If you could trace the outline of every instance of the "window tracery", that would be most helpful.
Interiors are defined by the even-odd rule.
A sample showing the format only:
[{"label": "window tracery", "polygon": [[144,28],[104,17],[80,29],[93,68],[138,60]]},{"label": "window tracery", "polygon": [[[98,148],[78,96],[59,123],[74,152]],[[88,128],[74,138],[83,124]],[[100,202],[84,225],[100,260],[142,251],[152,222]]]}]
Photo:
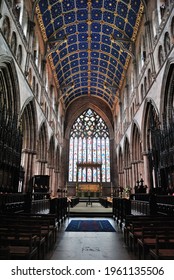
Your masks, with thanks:
[{"label": "window tracery", "polygon": [[[73,125],[70,132],[69,151],[69,181],[74,183],[78,179],[79,182],[100,182],[100,167],[96,164],[101,164],[102,178],[102,182],[110,182],[110,148],[109,131],[105,123],[101,117],[94,111],[90,109],[88,109],[80,115],[76,120]],[[88,165],[81,167],[77,169],[77,163],[88,163]]]}]

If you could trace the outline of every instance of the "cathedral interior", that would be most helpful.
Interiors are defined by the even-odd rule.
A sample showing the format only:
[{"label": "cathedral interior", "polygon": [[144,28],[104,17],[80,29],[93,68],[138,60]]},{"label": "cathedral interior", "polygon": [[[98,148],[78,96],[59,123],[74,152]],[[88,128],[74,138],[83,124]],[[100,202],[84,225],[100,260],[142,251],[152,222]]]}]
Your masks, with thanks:
[{"label": "cathedral interior", "polygon": [[[137,258],[166,259],[174,259],[174,96],[174,0],[4,0],[0,0],[0,259],[61,259],[61,253],[53,254],[59,235],[63,235],[68,217],[108,218],[119,230],[118,254],[117,256],[108,254],[108,258],[133,259]],[[123,256],[119,242],[123,242],[126,248]],[[136,227],[146,229],[136,236]],[[151,239],[151,243],[145,243],[144,236]],[[80,211],[75,211],[77,206],[84,204]],[[101,209],[100,215],[95,208],[99,205]],[[49,229],[44,236],[42,226],[46,232],[46,224]],[[163,237],[163,241],[157,239],[160,233]],[[39,225],[33,228],[33,223]],[[151,228],[146,228],[153,223]],[[91,209],[90,214],[86,210]]]}]

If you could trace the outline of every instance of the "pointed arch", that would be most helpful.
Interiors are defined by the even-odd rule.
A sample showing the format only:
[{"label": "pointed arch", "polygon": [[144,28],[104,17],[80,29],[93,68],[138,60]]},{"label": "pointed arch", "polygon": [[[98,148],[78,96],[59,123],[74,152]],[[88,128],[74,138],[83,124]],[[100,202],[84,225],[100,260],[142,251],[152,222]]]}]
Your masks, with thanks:
[{"label": "pointed arch", "polygon": [[141,134],[140,129],[137,123],[134,122],[132,128],[131,138],[132,140],[131,139],[132,147],[131,146],[132,153],[132,159],[133,161],[142,160],[142,145]]},{"label": "pointed arch", "polygon": [[142,125],[143,137],[143,152],[146,158],[146,169],[145,173],[147,174],[147,184],[151,190],[152,189],[158,187],[159,183],[159,176],[158,172],[159,160],[158,150],[156,146],[156,143],[154,143],[155,139],[154,136],[159,128],[160,124],[159,119],[159,113],[153,100],[151,99],[147,99],[145,103],[144,112],[142,121],[143,121]]},{"label": "pointed arch", "polygon": [[[149,130],[152,123],[151,122],[153,120],[155,126],[159,127],[159,112],[153,99],[149,98],[148,97],[145,101],[144,109],[143,111],[142,124],[141,128],[142,126],[143,136],[142,134],[143,142],[143,147],[142,147],[144,152],[147,152],[151,145],[150,142],[151,144],[149,137]],[[151,119],[152,117],[152,120]]]},{"label": "pointed arch", "polygon": [[168,60],[165,68],[165,73],[162,84],[161,95],[160,113],[161,113],[160,117],[162,125],[161,126],[161,130],[159,134],[160,138],[160,157],[159,168],[161,185],[164,191],[168,193],[173,193],[174,185],[174,158],[173,154],[174,146],[174,59],[172,58]]},{"label": "pointed arch", "polygon": [[161,91],[161,95],[160,114],[161,112],[160,118],[162,123],[166,122],[167,127],[174,117],[174,59],[172,58],[169,60],[168,61],[165,70],[165,74],[163,79]]},{"label": "pointed arch", "polygon": [[35,173],[37,171],[33,170],[33,169],[36,152],[36,148],[37,130],[37,117],[35,104],[33,99],[32,101],[27,102],[21,113],[21,119],[23,138],[22,151],[22,155],[21,164],[24,169],[25,173],[24,187],[25,191],[27,191],[27,187],[29,182],[30,182],[32,177]]},{"label": "pointed arch", "polygon": [[130,145],[127,135],[124,140],[123,152],[124,164],[124,186],[122,187],[127,187],[129,186],[130,188],[131,184],[131,179],[130,175],[131,171],[131,152]]},{"label": "pointed arch", "polygon": [[115,138],[114,137],[113,127],[110,120],[107,115],[106,115],[104,111],[102,111],[99,107],[94,104],[88,102],[76,110],[73,114],[73,116],[71,113],[71,118],[67,121],[69,121],[69,124],[67,128],[66,129],[65,134],[65,138],[68,139],[69,139],[69,136],[70,130],[74,122],[78,117],[81,114],[86,110],[89,108],[92,110],[94,110],[105,122],[109,130],[110,138],[111,139]]},{"label": "pointed arch", "polygon": [[39,136],[37,149],[38,155],[38,162],[40,163],[39,174],[42,175],[46,174],[47,155],[48,145],[48,134],[47,129],[45,121],[41,126],[39,132]]},{"label": "pointed arch", "polygon": [[100,167],[98,165],[96,168],[90,167],[79,168],[78,175],[78,181],[85,182],[100,182],[100,175],[102,176],[102,182],[110,182],[110,146],[109,129],[104,121],[95,111],[89,108],[80,114],[73,124],[70,131],[69,140],[69,182],[76,182],[77,178],[77,163],[82,163],[86,164],[88,163],[97,164],[101,164],[102,174],[100,174]]},{"label": "pointed arch", "polygon": [[[131,136],[131,141],[132,159],[131,163],[132,165],[132,185],[135,186],[137,181],[141,178],[142,178],[142,174],[144,169],[143,162],[142,144],[141,133],[140,129],[137,123],[134,122],[132,127]],[[144,178],[144,175],[143,176]]]},{"label": "pointed arch", "polygon": [[12,58],[4,55],[0,56],[0,78],[1,90],[3,94],[1,94],[1,100],[2,104],[6,104],[7,110],[13,115],[18,115],[20,110],[20,98],[19,100],[20,92],[18,78],[17,72],[16,69],[14,62]]},{"label": "pointed arch", "polygon": [[20,129],[19,118],[19,106],[20,108],[18,79],[14,63],[12,59],[6,56],[0,55],[0,175],[0,186],[1,192],[17,192],[18,190],[19,175],[20,167],[21,156],[22,140],[22,134]]},{"label": "pointed arch", "polygon": [[35,104],[33,99],[32,101],[28,102],[24,108],[23,107],[23,111],[21,115],[22,124],[23,136],[24,134],[23,141],[23,149],[29,149],[33,151],[36,151],[36,145],[37,133],[36,135],[37,127],[37,117]]}]

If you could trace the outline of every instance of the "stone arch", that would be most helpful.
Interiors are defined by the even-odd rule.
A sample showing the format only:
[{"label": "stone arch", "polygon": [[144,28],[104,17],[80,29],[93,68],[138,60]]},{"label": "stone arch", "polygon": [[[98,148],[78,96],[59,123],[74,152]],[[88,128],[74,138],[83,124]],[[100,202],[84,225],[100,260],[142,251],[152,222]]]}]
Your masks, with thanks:
[{"label": "stone arch", "polygon": [[142,135],[143,143],[143,147],[142,147],[144,152],[147,152],[150,143],[147,142],[148,128],[149,130],[150,124],[150,113],[153,108],[155,120],[154,120],[159,126],[159,112],[153,99],[149,98],[148,97],[145,101],[144,110],[143,109],[142,126],[141,125],[143,133]]},{"label": "stone arch", "polygon": [[144,173],[143,172],[143,160],[142,147],[141,132],[139,126],[136,122],[134,122],[132,127],[131,134],[131,141],[132,159],[132,173],[133,183],[132,181],[133,186],[135,186],[137,181],[138,181],[141,176],[140,174]]},{"label": "stone arch", "polygon": [[136,121],[134,121],[132,126],[131,129],[131,136],[130,140],[132,153],[132,160],[138,160],[142,159],[142,147],[139,146],[139,144],[142,144],[141,133],[139,125]]},{"label": "stone arch", "polygon": [[39,168],[39,174],[42,175],[46,174],[47,155],[48,143],[48,136],[47,127],[45,122],[44,121],[40,127],[39,132],[39,133],[37,149],[38,156]]},{"label": "stone arch", "polygon": [[157,155],[157,151],[155,146],[153,142],[154,140],[154,134],[157,129],[159,129],[159,124],[160,126],[159,119],[159,113],[153,100],[149,98],[147,98],[145,103],[142,121],[142,125],[143,137],[142,135],[143,141],[143,153],[145,158],[144,160],[146,161],[145,172],[146,176],[145,181],[150,190],[158,186],[158,176],[157,171],[159,163],[159,159]]},{"label": "stone arch", "polygon": [[14,62],[12,58],[4,55],[3,55],[1,56],[0,57],[0,64],[1,80],[1,84],[3,95],[1,95],[1,101],[4,100],[3,102],[5,102],[7,107],[7,109],[12,115],[16,115],[19,114],[20,108],[20,91],[19,87],[18,76],[16,70],[16,68]]},{"label": "stone arch", "polygon": [[0,128],[0,186],[1,192],[18,192],[19,181],[20,163],[21,159],[22,137],[21,128],[20,130],[19,113],[20,103],[19,94],[19,90],[18,79],[15,66],[13,60],[10,58],[2,55],[0,58]]},{"label": "stone arch", "polygon": [[38,127],[37,120],[37,115],[34,100],[28,100],[23,107],[23,109],[21,115],[22,131],[23,135],[22,156],[21,164],[24,169],[25,173],[25,178],[24,185],[26,192],[28,187],[32,177],[35,174],[34,165],[36,153],[36,149],[37,129],[37,125]]},{"label": "stone arch", "polygon": [[[109,130],[106,124],[102,118],[95,111],[90,108],[88,108],[82,112],[74,122],[71,128],[69,139],[69,161],[68,159],[69,164],[68,181],[72,183],[81,182],[94,182],[101,183],[109,187],[111,181],[110,166],[111,159],[110,152],[110,145],[111,147],[110,139]],[[77,164],[78,162],[87,164],[87,165],[91,162],[94,166],[85,166],[78,169]],[[95,165],[100,162],[100,167]]]},{"label": "stone arch", "polygon": [[162,84],[161,94],[160,115],[161,122],[165,122],[167,126],[169,123],[173,121],[174,115],[174,60],[173,58],[168,61],[165,69],[165,73]]},{"label": "stone arch", "polygon": [[160,164],[159,169],[161,186],[166,193],[172,194],[174,191],[174,158],[172,154],[174,147],[174,59],[172,58],[166,63],[165,73],[162,84],[161,97],[160,112],[161,120],[162,126],[161,124],[160,139]]},{"label": "stone arch", "polygon": [[77,110],[79,111],[74,112],[73,117],[72,115],[70,121],[69,119],[69,124],[66,128],[65,134],[65,138],[68,139],[69,137],[70,130],[74,122],[77,118],[77,117],[83,113],[83,111],[84,111],[89,108],[95,111],[105,122],[109,130],[110,135],[110,139],[113,139],[114,135],[113,128],[111,123],[109,119],[103,111],[98,107],[95,104],[89,103],[85,104],[82,107]]},{"label": "stone arch", "polygon": [[131,176],[130,178],[131,172],[131,152],[130,145],[127,135],[124,140],[123,150],[124,166],[124,187],[131,186],[131,180],[130,182]]}]

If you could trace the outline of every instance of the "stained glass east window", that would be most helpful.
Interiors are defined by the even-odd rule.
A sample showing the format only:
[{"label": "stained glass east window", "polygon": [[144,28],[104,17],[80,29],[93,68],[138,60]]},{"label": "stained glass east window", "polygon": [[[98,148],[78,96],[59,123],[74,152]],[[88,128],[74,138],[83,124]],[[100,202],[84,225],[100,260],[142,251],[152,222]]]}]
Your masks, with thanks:
[{"label": "stained glass east window", "polygon": [[[109,131],[103,119],[94,111],[90,109],[88,109],[80,115],[76,120],[73,125],[70,132],[69,153],[69,182],[76,182],[78,177],[78,182],[110,182],[110,150]],[[89,165],[86,167],[77,168],[77,163],[92,164],[91,168]],[[101,170],[97,165],[95,168],[95,164],[101,164]]]}]

